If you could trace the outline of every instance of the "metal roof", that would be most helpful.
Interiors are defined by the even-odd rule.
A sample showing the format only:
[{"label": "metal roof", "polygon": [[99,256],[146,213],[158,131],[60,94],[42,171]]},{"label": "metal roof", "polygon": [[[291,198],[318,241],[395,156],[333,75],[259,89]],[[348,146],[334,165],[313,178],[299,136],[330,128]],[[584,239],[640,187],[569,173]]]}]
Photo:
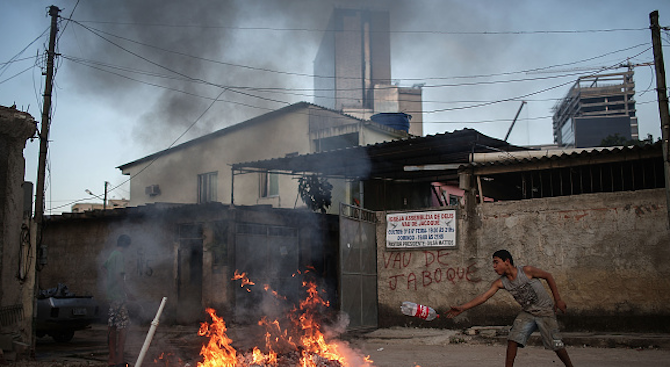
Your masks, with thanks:
[{"label": "metal roof", "polygon": [[530,151],[519,154],[511,153],[506,155],[501,154],[498,159],[471,162],[468,167],[473,167],[476,172],[507,172],[538,169],[540,165],[544,168],[555,168],[561,166],[573,166],[613,162],[619,162],[662,157],[662,145],[660,141],[655,143],[638,146],[597,147],[562,151],[558,150],[544,151]]},{"label": "metal roof", "polygon": [[471,153],[526,150],[525,148],[512,145],[502,140],[486,136],[473,129],[464,129],[453,132],[422,137],[410,137],[393,141],[364,146],[358,146],[325,152],[233,164],[231,169],[240,173],[268,170],[289,172],[293,174],[318,173],[332,177],[341,177],[353,179],[385,179],[419,181],[455,179],[459,165],[467,165]]}]

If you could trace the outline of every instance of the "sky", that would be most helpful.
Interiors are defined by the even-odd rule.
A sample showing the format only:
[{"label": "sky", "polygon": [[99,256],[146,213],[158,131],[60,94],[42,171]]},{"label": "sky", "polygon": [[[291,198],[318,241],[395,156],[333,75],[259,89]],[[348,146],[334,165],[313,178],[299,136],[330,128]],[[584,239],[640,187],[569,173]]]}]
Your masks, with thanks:
[{"label": "sky", "polygon": [[[3,10],[0,34],[0,106],[15,105],[40,122],[50,21],[47,8],[53,4],[61,9],[59,25],[46,184],[45,214],[67,213],[75,202],[102,203],[105,182],[109,182],[108,199],[129,198],[128,179],[116,167],[189,140],[299,101],[313,102],[313,62],[331,12],[335,7],[386,10],[390,12],[392,80],[402,86],[423,85],[424,134],[429,135],[469,128],[503,140],[522,102],[526,101],[507,141],[517,145],[553,144],[551,109],[568,91],[578,77],[629,62],[636,65],[653,62],[648,13],[658,9],[661,26],[670,26],[670,1],[520,0],[388,0],[384,1],[322,0],[202,0],[195,2],[156,0],[79,1],[75,0],[0,0]],[[641,138],[661,136],[653,65],[635,66],[636,103]],[[39,140],[29,140],[24,150],[27,181],[36,182]],[[670,33],[662,32],[666,71],[670,54]]]}]

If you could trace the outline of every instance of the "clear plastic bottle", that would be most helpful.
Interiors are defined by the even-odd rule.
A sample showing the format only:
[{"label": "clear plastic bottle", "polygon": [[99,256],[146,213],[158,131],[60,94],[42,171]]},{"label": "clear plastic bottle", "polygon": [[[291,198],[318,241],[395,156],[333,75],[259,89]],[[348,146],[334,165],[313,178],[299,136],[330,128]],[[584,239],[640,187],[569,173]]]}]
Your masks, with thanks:
[{"label": "clear plastic bottle", "polygon": [[406,315],[410,316],[417,317],[430,321],[436,318],[439,318],[439,314],[432,308],[428,306],[422,305],[407,301],[404,301],[401,306],[401,312]]}]

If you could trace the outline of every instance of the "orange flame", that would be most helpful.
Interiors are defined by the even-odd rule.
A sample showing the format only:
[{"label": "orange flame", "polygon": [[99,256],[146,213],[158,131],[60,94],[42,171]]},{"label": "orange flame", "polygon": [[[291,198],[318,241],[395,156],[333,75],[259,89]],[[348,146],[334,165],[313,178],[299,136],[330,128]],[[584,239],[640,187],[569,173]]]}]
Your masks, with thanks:
[{"label": "orange flame", "polygon": [[267,292],[271,293],[274,297],[278,299],[284,300],[288,299],[284,296],[283,296],[276,291],[272,289],[271,288],[268,284],[265,284],[264,286],[264,290]]},{"label": "orange flame", "polygon": [[[231,345],[232,341],[226,336],[226,327],[222,318],[218,317],[213,309],[208,308],[207,311],[212,319],[211,324],[202,323],[198,335],[209,337],[209,343],[202,347],[200,354],[203,358],[203,362],[198,362],[197,367],[211,367],[278,366],[279,362],[277,350],[290,350],[295,357],[292,361],[297,361],[296,367],[312,367],[323,366],[326,361],[339,362],[339,366],[350,367],[344,352],[340,350],[341,344],[327,341],[321,330],[320,318],[323,313],[325,307],[329,307],[329,302],[322,297],[322,293],[314,282],[302,281],[307,295],[290,313],[288,318],[292,323],[291,333],[288,328],[282,328],[278,320],[270,321],[264,317],[257,323],[266,328],[264,353],[259,347],[254,347],[249,353],[239,354]],[[359,365],[372,366],[372,361],[368,355],[355,362]],[[236,270],[234,280],[243,279],[243,284],[254,284],[249,282],[244,273],[239,274]],[[270,287],[266,285],[264,290],[269,291]],[[282,364],[287,359],[282,357]]]},{"label": "orange flame", "polygon": [[[245,272],[239,273],[238,274],[238,270],[235,270],[233,278],[230,279],[233,280],[242,280],[240,285],[243,289],[245,285],[255,285],[255,283],[248,278]],[[247,292],[251,292],[250,288],[246,288]]]},{"label": "orange flame", "polygon": [[202,323],[198,333],[201,336],[205,336],[210,338],[208,344],[202,347],[200,354],[204,358],[203,362],[198,362],[197,367],[235,367],[237,364],[237,354],[235,349],[230,345],[232,340],[227,337],[226,333],[227,329],[222,318],[218,317],[213,309],[209,308],[205,309],[213,320],[211,324],[206,323]]},{"label": "orange flame", "polygon": [[154,364],[158,365],[160,363],[166,367],[168,367],[172,365],[175,366],[182,366],[183,362],[180,358],[176,357],[173,353],[168,353],[162,352],[158,357],[153,360]]}]

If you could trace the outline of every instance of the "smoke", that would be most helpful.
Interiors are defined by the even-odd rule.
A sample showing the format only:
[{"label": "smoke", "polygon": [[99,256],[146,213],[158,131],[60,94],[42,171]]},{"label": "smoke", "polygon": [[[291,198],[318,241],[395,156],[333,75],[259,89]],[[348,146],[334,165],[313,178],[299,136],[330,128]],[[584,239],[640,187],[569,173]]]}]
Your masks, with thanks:
[{"label": "smoke", "polygon": [[[390,11],[392,31],[392,77],[414,83],[426,76],[463,75],[493,71],[481,69],[479,61],[514,49],[512,39],[505,38],[404,33],[431,25],[430,29],[481,30],[471,24],[471,18],[485,14],[477,5],[454,2],[448,3],[426,0],[419,3],[400,1],[324,1],[294,0],[277,2],[227,1],[169,2],[153,0],[141,1],[124,0],[113,2],[104,2],[78,8],[76,18],[101,36],[77,28],[77,39],[84,44],[81,56],[133,71],[111,73],[76,65],[82,90],[109,101],[136,123],[127,133],[130,140],[147,151],[163,150],[189,129],[179,143],[299,101],[313,101],[313,62],[327,23],[334,8],[360,8]],[[435,89],[425,89],[425,100],[458,100],[469,94],[459,88],[448,90],[440,89],[441,96],[437,98]],[[510,19],[492,13],[486,16],[488,28],[506,27]],[[484,95],[472,96],[471,99],[495,99],[496,89],[492,88]],[[428,110],[446,106],[425,104]],[[426,9],[445,9],[430,12]]]},{"label": "smoke", "polygon": [[[95,95],[110,102],[136,122],[128,134],[136,144],[156,150],[164,149],[193,124],[181,142],[302,100],[312,101],[311,91],[287,93],[287,89],[312,87],[312,63],[330,13],[335,6],[359,6],[355,1],[320,1],[296,0],[276,2],[229,1],[168,2],[155,0],[141,1],[124,0],[80,5],[74,18],[90,30],[73,27],[78,44],[62,52],[86,59],[92,59],[116,68],[88,68],[77,64],[77,81],[83,93]],[[274,88],[270,93],[256,88]]]}]

